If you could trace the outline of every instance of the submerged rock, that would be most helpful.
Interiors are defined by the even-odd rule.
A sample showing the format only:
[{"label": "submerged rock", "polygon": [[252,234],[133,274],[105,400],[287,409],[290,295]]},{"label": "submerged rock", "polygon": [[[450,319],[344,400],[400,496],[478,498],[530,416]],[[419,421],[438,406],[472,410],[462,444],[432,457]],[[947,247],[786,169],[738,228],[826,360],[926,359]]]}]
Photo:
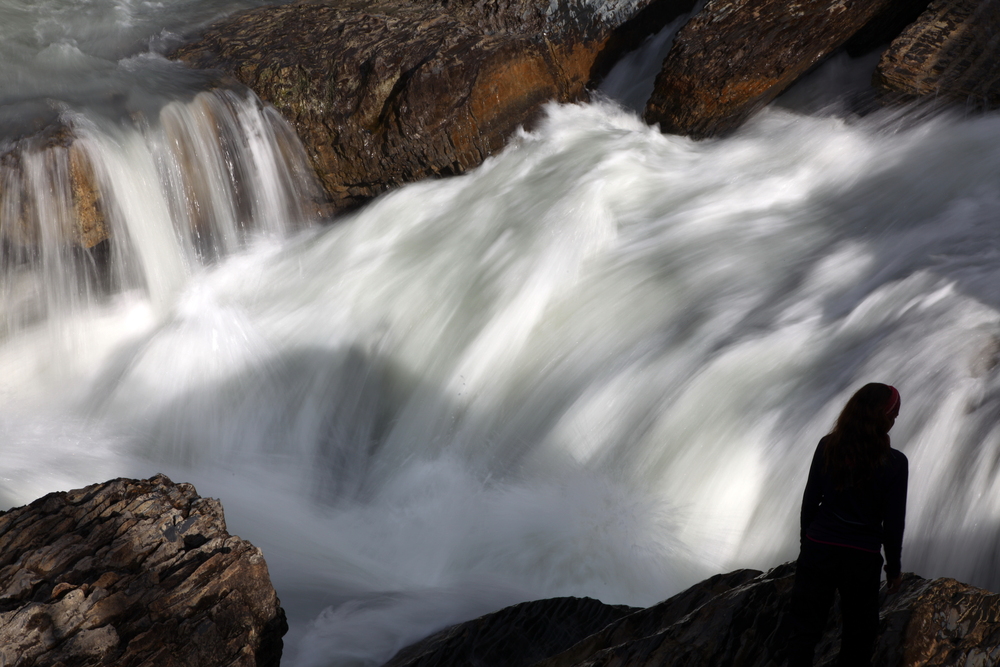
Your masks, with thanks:
[{"label": "submerged rock", "polygon": [[287,624],[260,551],[249,543],[227,533],[221,505],[216,499],[200,498],[190,484],[175,484],[160,474],[147,480],[118,479],[73,491],[50,494],[26,506],[0,514],[0,664],[41,666],[144,665],[278,667]]},{"label": "submerged rock", "polygon": [[[477,640],[485,638],[482,645],[494,653],[500,645],[513,656],[507,666],[570,667],[684,665],[688,667],[779,667],[785,664],[785,645],[788,634],[788,607],[795,569],[791,562],[764,573],[744,569],[707,580],[655,606],[620,616],[558,654],[539,648],[550,655],[536,662],[531,661],[533,646],[547,635],[538,628],[554,627],[560,619],[550,617],[583,602],[572,598],[529,602],[455,626],[400,652],[389,664],[395,667],[426,665],[502,664],[492,661],[474,662]],[[882,592],[879,637],[873,664],[921,667],[936,665],[995,664],[1000,652],[1000,596],[948,579],[928,580],[907,573],[899,593],[889,596]],[[817,650],[816,666],[835,665],[839,648],[839,610],[834,611]],[[587,600],[589,619],[598,618],[593,601]],[[519,621],[524,618],[537,619],[529,625]],[[421,656],[433,656],[433,661],[420,660]]]},{"label": "submerged rock", "polygon": [[659,124],[661,131],[703,138],[735,129],[755,111],[775,98],[811,68],[867,26],[869,30],[854,47],[858,52],[886,40],[902,27],[900,17],[905,21],[924,0],[874,0],[870,2],[846,2],[842,0],[808,0],[792,4],[778,0],[712,0],[679,32],[662,66],[644,113],[647,122]]},{"label": "submerged rock", "polygon": [[888,98],[905,100],[928,97],[941,101],[955,101],[977,107],[994,107],[1000,104],[1000,34],[1000,0],[937,0],[892,43],[879,62],[874,79],[876,85]]},{"label": "submerged rock", "polygon": [[476,166],[501,147],[518,126],[530,122],[548,100],[567,102],[586,98],[586,86],[616,54],[662,24],[690,8],[692,0],[660,0],[656,10],[642,14],[643,30],[633,21],[651,0],[604,0],[595,3],[528,0],[435,2],[299,0],[290,4],[258,8],[226,18],[171,55],[196,67],[223,70],[245,84],[289,119],[303,141],[321,181],[339,210],[355,206],[394,186],[431,176],[460,173]]}]

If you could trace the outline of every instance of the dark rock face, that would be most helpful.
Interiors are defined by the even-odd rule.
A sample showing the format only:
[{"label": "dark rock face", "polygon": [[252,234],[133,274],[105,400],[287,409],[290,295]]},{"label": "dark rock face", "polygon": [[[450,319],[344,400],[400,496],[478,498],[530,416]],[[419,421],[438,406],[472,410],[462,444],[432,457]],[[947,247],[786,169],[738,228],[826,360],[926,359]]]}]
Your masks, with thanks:
[{"label": "dark rock face", "polygon": [[[896,14],[899,3],[888,0],[808,0],[792,4],[778,0],[710,0],[703,10],[679,32],[656,80],[655,87],[644,113],[647,123],[658,123],[662,131],[704,138],[734,129],[755,111],[776,97],[810,68],[843,44],[861,29],[886,12]],[[873,28],[875,33],[867,41],[878,41],[896,24],[887,20],[887,28]]]},{"label": "dark rock face", "polygon": [[981,107],[994,107],[1000,104],[1000,34],[1000,0],[937,0],[893,42],[880,61],[874,78],[875,84],[890,98],[910,99],[929,96],[942,101],[949,100]]},{"label": "dark rock face", "polygon": [[190,484],[174,484],[161,474],[146,481],[119,479],[73,491],[50,494],[26,506],[0,514],[0,664],[69,667],[145,665],[207,667],[214,665],[257,667],[278,666],[287,625],[259,549],[227,532],[221,506],[217,500],[199,497]]},{"label": "dark rock face", "polygon": [[[788,605],[794,577],[794,564],[788,563],[765,573],[745,569],[713,577],[655,606],[610,620],[608,624],[567,649],[532,664],[529,648],[545,633],[525,631],[556,624],[547,616],[572,608],[567,601],[582,602],[571,598],[526,603],[454,627],[401,652],[389,664],[393,667],[424,665],[504,664],[543,667],[654,667],[679,664],[688,667],[779,667],[785,665],[785,645],[788,635]],[[908,573],[898,595],[882,595],[879,638],[873,664],[912,667],[939,665],[994,664],[1000,652],[1000,596],[947,579],[927,580]],[[817,650],[815,665],[827,667],[835,666],[839,649],[839,612],[836,608]],[[501,644],[492,639],[489,646],[503,646],[515,657],[507,663],[471,660],[478,637],[504,638]],[[510,622],[525,617],[538,617],[535,625]],[[413,659],[422,655],[433,655],[433,663]],[[588,608],[588,618],[598,618],[594,610]],[[433,652],[420,648],[431,645]]]},{"label": "dark rock face", "polygon": [[637,610],[631,607],[606,605],[590,598],[557,598],[548,600],[522,603],[462,624],[453,626],[399,652],[383,667],[430,667],[449,664],[474,665],[481,667],[506,667],[529,666],[572,646],[592,633]]},{"label": "dark rock face", "polygon": [[[613,39],[613,30],[638,14],[651,0],[611,0],[590,4],[527,0],[435,2],[301,0],[291,4],[256,9],[225,19],[208,30],[200,39],[172,54],[196,67],[222,69],[249,87],[293,124],[336,208],[350,208],[394,186],[436,175],[459,173],[476,166],[498,149],[518,126],[529,122],[549,99],[564,102],[585,98],[587,83],[628,40]],[[657,21],[665,21],[689,9],[692,0],[660,0],[674,10],[657,13]],[[627,31],[633,41],[643,35],[632,26]]]}]

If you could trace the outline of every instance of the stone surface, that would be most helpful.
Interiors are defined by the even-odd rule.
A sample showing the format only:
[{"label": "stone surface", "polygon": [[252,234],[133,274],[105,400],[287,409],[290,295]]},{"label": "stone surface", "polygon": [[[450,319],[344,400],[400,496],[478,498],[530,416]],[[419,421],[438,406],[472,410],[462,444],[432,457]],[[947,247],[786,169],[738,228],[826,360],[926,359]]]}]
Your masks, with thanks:
[{"label": "stone surface", "polygon": [[[784,652],[788,633],[787,614],[795,567],[791,562],[764,573],[745,569],[713,577],[655,606],[611,619],[605,626],[561,652],[551,654],[535,663],[535,667],[658,667],[662,665],[683,665],[687,667],[780,667],[786,664]],[[903,667],[927,667],[939,665],[992,665],[1000,662],[1000,596],[948,579],[928,580],[907,573],[899,593],[889,596],[883,590],[880,617],[880,633],[873,664]],[[504,664],[489,660],[477,661],[470,650],[480,636],[492,638],[485,642],[493,653],[499,645],[514,656],[509,665],[531,665],[531,646],[548,636],[547,629],[558,624],[550,615],[576,609],[568,601],[581,602],[571,598],[526,603],[454,627],[399,653],[390,664],[394,667],[433,665]],[[816,666],[831,667],[836,663],[839,646],[839,611],[836,607],[817,650]],[[593,601],[588,601],[588,618],[598,618]],[[413,659],[432,655],[433,663]],[[533,623],[511,622],[523,618],[534,618]]]},{"label": "stone surface", "polygon": [[191,484],[174,484],[162,474],[147,480],[118,479],[73,491],[50,494],[26,506],[0,514],[0,665],[84,667],[102,665],[128,667],[141,665],[207,667],[215,665],[261,667],[279,665],[286,623],[260,550],[227,532],[220,502],[198,496]]},{"label": "stone surface", "polygon": [[[898,3],[891,0],[804,0],[790,4],[781,0],[709,0],[705,7],[678,34],[662,66],[644,113],[647,122],[659,124],[661,131],[703,138],[729,131],[737,127],[755,111],[776,97],[812,67],[876,18],[897,11]],[[867,40],[877,41],[886,35],[884,27]]]},{"label": "stone surface", "polygon": [[564,650],[610,623],[638,610],[632,607],[607,605],[589,598],[556,598],[548,600],[522,603],[444,630],[399,652],[383,667],[433,667],[446,664],[475,665],[479,667],[527,667]]},{"label": "stone surface", "polygon": [[976,107],[994,107],[1000,104],[1000,0],[937,0],[891,44],[880,60],[875,75],[875,84],[891,99],[932,98],[939,101],[954,101]]},{"label": "stone surface", "polygon": [[601,2],[555,3],[539,0],[412,2],[405,0],[302,0],[290,4],[258,8],[225,19],[171,55],[196,67],[220,69],[247,85],[291,122],[304,143],[319,177],[338,210],[353,207],[392,187],[431,176],[465,172],[499,149],[518,126],[530,123],[547,100],[566,102],[586,98],[586,86],[621,50],[691,6],[690,0],[658,0],[657,9],[638,16],[651,0],[605,0]]}]

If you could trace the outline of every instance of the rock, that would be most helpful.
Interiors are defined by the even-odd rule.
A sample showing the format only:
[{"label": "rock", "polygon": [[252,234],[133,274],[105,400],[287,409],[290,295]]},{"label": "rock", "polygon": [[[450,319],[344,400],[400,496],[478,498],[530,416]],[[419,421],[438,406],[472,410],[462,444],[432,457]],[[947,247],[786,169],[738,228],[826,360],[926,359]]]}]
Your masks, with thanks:
[{"label": "rock", "polygon": [[434,667],[447,664],[474,665],[481,667],[527,667],[564,650],[610,623],[638,610],[632,607],[606,605],[594,599],[569,597],[522,603],[447,629],[402,650],[382,667]]},{"label": "rock", "polygon": [[[91,249],[111,236],[93,167],[86,153],[75,145],[72,128],[57,120],[37,133],[17,140],[0,157],[0,243],[30,255],[37,253],[42,235],[41,215],[51,223],[48,233],[66,245],[84,249]],[[39,193],[46,193],[47,211],[39,211]],[[28,160],[43,164],[43,169],[34,169],[25,166]]]},{"label": "rock", "polygon": [[[794,576],[794,563],[788,563],[765,573],[745,569],[713,577],[657,605],[612,619],[606,626],[559,653],[555,653],[535,663],[535,667],[656,667],[662,665],[683,665],[687,667],[784,667],[788,630],[787,613]],[[881,593],[880,632],[873,664],[906,667],[929,667],[933,665],[993,665],[1000,655],[1000,596],[948,579],[927,580],[908,573],[898,594]],[[471,658],[478,637],[490,637],[482,643],[494,653],[499,645],[515,656],[510,665],[526,665],[539,632],[530,632],[532,625],[509,620],[533,617],[540,626],[553,626],[558,620],[549,617],[562,611],[565,598],[525,603],[448,629],[431,639],[401,651],[389,664],[393,667],[432,665],[501,664],[487,660],[480,663]],[[831,667],[836,664],[839,647],[839,611],[836,607],[817,649],[816,666]],[[598,618],[594,601],[588,601],[589,618]],[[412,661],[413,655],[433,656],[433,661]],[[430,643],[434,651],[418,649]]]},{"label": "rock", "polygon": [[[899,4],[893,0],[805,0],[791,5],[781,0],[709,0],[704,9],[679,32],[662,66],[644,113],[647,123],[657,123],[664,132],[704,138],[735,129],[755,111],[776,97],[811,68],[884,12],[893,13]],[[887,28],[868,39],[879,39]]]},{"label": "rock", "polygon": [[874,79],[875,84],[889,100],[907,100],[924,97],[954,101],[976,107],[995,107],[1000,101],[1000,0],[937,0],[892,43],[879,62]]},{"label": "rock", "polygon": [[191,484],[175,484],[161,474],[147,480],[118,479],[68,492],[52,493],[28,505],[0,514],[0,664],[13,665],[84,667],[104,665],[213,666],[278,667],[286,623],[260,550],[227,532],[220,502],[198,496]]},{"label": "rock", "polygon": [[[517,127],[530,122],[548,100],[567,102],[586,98],[586,84],[619,53],[644,35],[632,22],[652,0],[603,0],[599,2],[558,3],[545,0],[414,2],[406,0],[301,0],[289,4],[258,8],[221,20],[195,41],[170,54],[196,67],[220,69],[238,79],[292,122],[337,210],[351,208],[394,186],[432,176],[460,173],[476,166],[500,148]],[[656,11],[642,14],[647,33],[673,17],[689,9],[692,0],[660,0]]]}]

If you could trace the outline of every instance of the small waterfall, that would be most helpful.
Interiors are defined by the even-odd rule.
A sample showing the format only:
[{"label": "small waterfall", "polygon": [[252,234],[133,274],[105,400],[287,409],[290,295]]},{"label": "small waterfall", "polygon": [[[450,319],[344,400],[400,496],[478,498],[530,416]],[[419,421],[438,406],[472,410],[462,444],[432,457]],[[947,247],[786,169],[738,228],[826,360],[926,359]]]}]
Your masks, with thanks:
[{"label": "small waterfall", "polygon": [[42,319],[70,315],[102,295],[142,288],[154,304],[165,305],[196,267],[204,266],[245,247],[251,239],[261,236],[278,237],[319,217],[324,197],[297,136],[279,115],[248,92],[217,87],[165,105],[152,120],[139,114],[125,125],[73,111],[64,111],[55,130],[16,143],[0,159],[0,238],[4,256],[0,271],[0,331],[12,332]]}]

